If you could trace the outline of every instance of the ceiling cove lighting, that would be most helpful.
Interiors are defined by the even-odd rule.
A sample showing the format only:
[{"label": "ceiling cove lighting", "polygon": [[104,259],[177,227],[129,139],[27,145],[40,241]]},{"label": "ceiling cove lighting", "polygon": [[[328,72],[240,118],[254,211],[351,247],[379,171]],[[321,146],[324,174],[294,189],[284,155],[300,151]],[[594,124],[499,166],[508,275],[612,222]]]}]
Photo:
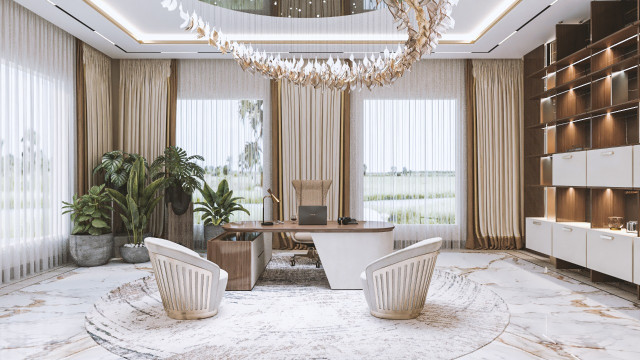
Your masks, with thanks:
[{"label": "ceiling cove lighting", "polygon": [[[264,43],[301,44],[322,44],[326,43],[337,44],[401,44],[407,41],[407,35],[381,34],[365,38],[358,34],[343,34],[331,41],[322,41],[328,37],[322,34],[317,34],[318,40],[312,34],[297,38],[290,36],[293,34],[277,34],[277,38],[271,36],[266,40],[260,38],[262,34],[250,34],[256,37],[250,37],[239,34],[228,34],[234,41],[256,44]],[[109,4],[109,0],[83,0],[83,2],[92,8],[133,39],[140,44],[165,44],[169,45],[186,44],[207,44],[205,40],[195,40],[188,37],[171,34],[148,34],[139,30],[113,6]],[[474,30],[464,34],[444,34],[438,43],[443,44],[474,44],[524,0],[504,0],[500,4],[496,5],[485,17],[480,20],[480,24]]]},{"label": "ceiling cove lighting", "polygon": [[501,45],[511,37],[517,33],[517,30],[513,32],[500,42],[498,45]]},{"label": "ceiling cove lighting", "polygon": [[115,46],[115,43],[97,31],[94,30],[94,33],[98,34],[101,37],[110,43]]}]

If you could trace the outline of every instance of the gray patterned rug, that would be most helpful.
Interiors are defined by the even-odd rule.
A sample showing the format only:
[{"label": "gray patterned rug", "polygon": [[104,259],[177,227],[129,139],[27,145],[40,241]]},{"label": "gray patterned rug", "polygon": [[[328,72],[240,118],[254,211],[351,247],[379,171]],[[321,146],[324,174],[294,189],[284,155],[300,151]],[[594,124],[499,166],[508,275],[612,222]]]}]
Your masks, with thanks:
[{"label": "gray patterned rug", "polygon": [[442,271],[435,271],[424,310],[418,319],[399,321],[377,319],[369,314],[362,291],[352,290],[330,291],[324,272],[310,263],[297,264],[293,269],[288,262],[289,254],[276,254],[253,291],[226,292],[218,314],[213,318],[195,321],[175,321],[165,315],[154,278],[150,277],[126,284],[114,290],[97,302],[91,312],[87,314],[85,326],[89,334],[106,349],[120,356],[131,359],[162,358],[193,359],[452,359],[472,352],[491,342],[503,332],[509,321],[508,307],[500,297],[486,287],[460,276]]}]

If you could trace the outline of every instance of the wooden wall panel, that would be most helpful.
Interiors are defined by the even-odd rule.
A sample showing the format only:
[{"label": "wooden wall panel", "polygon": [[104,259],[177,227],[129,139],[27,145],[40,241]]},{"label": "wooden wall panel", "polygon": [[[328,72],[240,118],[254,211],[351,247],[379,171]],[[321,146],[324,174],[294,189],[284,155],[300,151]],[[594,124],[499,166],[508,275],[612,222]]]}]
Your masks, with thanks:
[{"label": "wooden wall panel", "polygon": [[591,196],[592,222],[592,228],[604,228],[608,227],[608,217],[613,216],[620,216],[624,217],[625,207],[625,191],[617,189],[591,189]]},{"label": "wooden wall panel", "polygon": [[558,60],[560,60],[575,52],[584,48],[589,44],[590,36],[590,26],[588,21],[581,24],[557,24],[556,27],[557,55]]},{"label": "wooden wall panel", "polygon": [[620,146],[626,144],[626,126],[627,120],[623,117],[608,114],[592,120],[592,146],[595,148],[602,148]]},{"label": "wooden wall panel", "polygon": [[530,98],[544,91],[544,81],[540,78],[531,78],[527,75],[544,68],[544,46],[543,44],[524,56],[523,79],[524,77],[524,90],[523,94],[524,98],[523,139],[523,166],[524,188],[522,189],[523,195],[523,217],[541,217],[545,215],[544,202],[544,189],[533,185],[540,185],[541,173],[540,158],[529,156],[544,153],[544,131],[540,129],[530,129],[527,127],[539,124],[541,119],[540,104],[538,100],[530,100]]},{"label": "wooden wall panel", "polygon": [[589,121],[579,121],[557,126],[557,152],[564,152],[588,148],[590,147],[590,126]]},{"label": "wooden wall panel", "polygon": [[556,188],[556,216],[558,222],[584,222],[589,221],[587,214],[588,198],[588,189],[580,188]]},{"label": "wooden wall panel", "polygon": [[611,77],[606,77],[599,81],[591,83],[591,97],[592,101],[593,109],[596,109],[612,105],[611,104]]},{"label": "wooden wall panel", "polygon": [[595,42],[602,39],[626,26],[629,22],[634,20],[633,17],[625,16],[627,12],[632,11],[637,7],[636,0],[631,1],[591,1],[591,41]]}]

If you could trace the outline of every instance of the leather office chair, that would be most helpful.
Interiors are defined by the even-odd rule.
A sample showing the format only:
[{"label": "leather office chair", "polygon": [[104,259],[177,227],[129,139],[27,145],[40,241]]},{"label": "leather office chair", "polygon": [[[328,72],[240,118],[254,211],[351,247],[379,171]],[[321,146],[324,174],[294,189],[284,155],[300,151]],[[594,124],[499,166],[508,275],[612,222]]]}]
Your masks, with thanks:
[{"label": "leather office chair", "polygon": [[[297,207],[302,206],[327,206],[327,194],[332,184],[332,180],[293,180],[292,185],[296,193],[296,212],[298,211]],[[321,263],[316,250],[314,246],[312,237],[310,233],[299,232],[297,233],[292,233],[291,235],[294,242],[300,244],[306,245],[310,248],[306,254],[297,254],[292,257],[290,261],[292,266],[295,266],[296,261],[296,257],[307,257],[315,260],[316,266],[318,269]]]}]

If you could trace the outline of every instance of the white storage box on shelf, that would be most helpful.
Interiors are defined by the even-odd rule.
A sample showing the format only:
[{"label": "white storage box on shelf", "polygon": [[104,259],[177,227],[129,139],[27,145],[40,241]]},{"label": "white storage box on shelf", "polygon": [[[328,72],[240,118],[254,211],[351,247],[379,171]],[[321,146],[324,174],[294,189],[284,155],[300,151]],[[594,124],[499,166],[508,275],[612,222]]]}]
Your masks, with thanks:
[{"label": "white storage box on shelf", "polygon": [[587,232],[587,267],[593,270],[627,281],[633,281],[633,243],[636,237],[635,233],[626,233],[624,230],[620,231],[614,231],[606,229],[592,229]]},{"label": "white storage box on shelf", "polygon": [[590,228],[590,223],[580,222],[563,222],[553,224],[553,240],[552,253],[554,257],[581,266],[586,267],[587,261],[587,233]]},{"label": "white storage box on shelf", "polygon": [[555,186],[586,186],[587,182],[587,159],[586,151],[576,151],[576,152],[553,154],[552,157],[552,184]]},{"label": "white storage box on shelf", "polygon": [[542,218],[526,218],[526,247],[531,250],[548,255],[552,255],[552,239],[553,233],[552,226],[555,222]]},{"label": "white storage box on shelf", "polygon": [[591,150],[587,151],[587,186],[592,187],[610,187],[629,188],[633,186],[633,146],[624,146],[621,147]]}]

